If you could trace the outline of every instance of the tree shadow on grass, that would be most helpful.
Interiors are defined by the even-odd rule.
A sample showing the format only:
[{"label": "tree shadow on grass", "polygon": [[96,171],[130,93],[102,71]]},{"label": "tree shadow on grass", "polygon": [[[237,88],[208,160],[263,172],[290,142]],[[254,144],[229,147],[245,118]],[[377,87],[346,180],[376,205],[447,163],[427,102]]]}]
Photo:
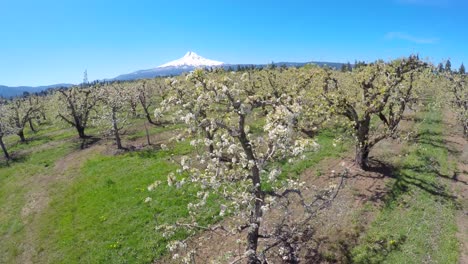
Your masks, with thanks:
[{"label": "tree shadow on grass", "polygon": [[382,176],[380,177],[388,177],[392,178],[394,177],[395,167],[389,163],[384,162],[374,158],[370,158],[369,161],[369,167],[367,171],[376,173],[380,175]]},{"label": "tree shadow on grass", "polygon": [[396,179],[390,190],[384,191],[377,191],[367,200],[374,201],[384,201],[388,204],[398,199],[403,194],[411,190],[411,187],[416,187],[419,189],[447,202],[452,202],[458,208],[459,204],[458,197],[450,194],[444,185],[440,184],[435,181],[425,180],[423,177],[419,178],[413,175],[431,174],[435,176],[468,185],[468,183],[458,179],[456,173],[451,176],[440,173],[441,167],[437,160],[436,160],[431,157],[423,155],[419,156],[421,164],[417,165],[404,165],[401,167],[397,168],[388,163],[373,158],[369,160],[369,167],[366,172],[360,173],[354,176],[376,179],[391,178]]},{"label": "tree shadow on grass", "polygon": [[[405,165],[401,167],[395,175],[396,180],[391,189],[385,202],[390,203],[397,200],[402,195],[410,191],[414,187],[429,194],[435,198],[444,202],[453,203],[457,209],[460,205],[460,203],[457,196],[450,194],[449,190],[443,184],[436,181],[437,177],[441,177],[446,179],[455,180],[454,178],[441,173],[438,164],[434,164],[434,161],[426,157],[420,157],[424,160],[423,164],[417,165]],[[434,180],[426,179],[426,177],[418,177],[414,175],[430,175],[434,176]],[[460,182],[466,184],[466,182]]]},{"label": "tree shadow on grass", "polygon": [[1,159],[0,157],[0,169],[3,168],[9,167],[13,164],[16,163],[20,163],[24,162],[28,159],[29,155],[28,154],[20,153],[22,154],[14,153],[9,155],[11,155],[11,158],[8,160],[2,157]]},{"label": "tree shadow on grass", "polygon": [[416,137],[415,142],[426,145],[429,145],[436,148],[442,149],[446,149],[451,155],[456,156],[460,156],[462,153],[462,151],[458,150],[450,145],[454,143],[454,142],[446,140],[428,138],[424,138],[418,139]]},{"label": "tree shadow on grass", "polygon": [[423,122],[427,124],[433,125],[437,124],[441,124],[442,122],[442,120],[434,118],[422,118],[418,116],[405,116],[404,115],[403,120],[410,121],[417,123],[421,123]]},{"label": "tree shadow on grass", "polygon": [[456,170],[453,174],[454,175],[444,174],[440,172],[441,168],[441,166],[439,162],[431,157],[423,156],[425,157],[421,157],[424,161],[424,165],[404,166],[403,165],[403,169],[409,169],[419,173],[432,173],[436,175],[438,177],[443,178],[448,180],[466,185],[468,185],[468,182],[462,180],[458,178],[459,174]]},{"label": "tree shadow on grass", "polygon": [[139,149],[135,148],[131,148],[129,152],[129,155],[133,156],[137,156],[141,158],[147,159],[151,159],[159,157],[161,154],[160,149],[161,151],[161,149],[160,145],[150,145],[152,146],[147,146],[144,148]]},{"label": "tree shadow on grass", "polygon": [[84,149],[88,148],[99,142],[102,139],[98,137],[88,136],[80,140],[79,149],[83,150]]}]

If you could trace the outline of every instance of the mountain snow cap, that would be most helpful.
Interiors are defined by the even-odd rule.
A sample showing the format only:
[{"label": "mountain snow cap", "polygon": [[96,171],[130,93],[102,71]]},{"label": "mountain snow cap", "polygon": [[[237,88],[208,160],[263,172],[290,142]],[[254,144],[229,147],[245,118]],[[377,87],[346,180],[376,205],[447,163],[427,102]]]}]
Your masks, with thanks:
[{"label": "mountain snow cap", "polygon": [[218,66],[224,64],[223,62],[211,60],[202,57],[195,53],[196,52],[189,51],[180,59],[169,62],[158,67],[158,68],[169,67],[174,67],[191,66],[195,67],[206,66]]}]

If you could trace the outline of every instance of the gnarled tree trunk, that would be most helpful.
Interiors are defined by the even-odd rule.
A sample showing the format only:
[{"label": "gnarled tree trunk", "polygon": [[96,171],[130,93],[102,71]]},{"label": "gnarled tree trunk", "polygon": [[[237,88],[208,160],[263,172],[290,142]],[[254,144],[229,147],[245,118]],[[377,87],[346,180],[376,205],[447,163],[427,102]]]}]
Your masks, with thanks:
[{"label": "gnarled tree trunk", "polygon": [[34,127],[33,123],[31,119],[28,120],[29,126],[32,132],[36,133],[37,132],[35,128]]},{"label": "gnarled tree trunk", "polygon": [[248,160],[253,161],[255,165],[251,169],[252,184],[253,188],[253,192],[255,199],[254,206],[250,212],[249,227],[247,237],[248,264],[257,264],[261,263],[257,255],[258,241],[259,237],[260,223],[262,215],[261,207],[263,206],[264,202],[264,193],[262,189],[261,183],[260,172],[255,162],[255,157],[252,148],[251,144],[248,139],[245,132],[245,117],[241,115],[239,122],[239,133],[240,131],[239,140],[243,148],[244,152],[247,156]]},{"label": "gnarled tree trunk", "polygon": [[112,119],[113,131],[116,142],[117,148],[120,149],[124,149],[121,142],[121,138],[120,138],[118,125],[117,123],[116,112],[113,108],[112,113]]},{"label": "gnarled tree trunk", "polygon": [[10,156],[3,141],[3,137],[1,135],[0,137],[0,145],[4,154],[5,157],[8,161],[10,158]]},{"label": "gnarled tree trunk", "polygon": [[368,116],[361,120],[355,125],[357,126],[356,135],[357,140],[355,158],[355,164],[360,168],[365,170],[368,169],[368,158],[370,150],[369,143],[370,117]]},{"label": "gnarled tree trunk", "polygon": [[464,125],[464,137],[468,139],[468,123],[467,123],[465,124]]},{"label": "gnarled tree trunk", "polygon": [[364,170],[366,170],[369,168],[368,163],[369,149],[367,145],[363,145],[365,146],[356,146],[355,160],[355,164],[360,168]]},{"label": "gnarled tree trunk", "polygon": [[84,139],[88,137],[86,136],[84,130],[85,132],[85,127],[78,125],[75,126],[75,127],[79,135],[79,138]]},{"label": "gnarled tree trunk", "polygon": [[22,142],[26,142],[26,141],[23,129],[22,129],[18,131],[17,134],[20,138],[21,143]]},{"label": "gnarled tree trunk", "polygon": [[160,123],[153,120],[152,119],[150,114],[147,109],[144,108],[145,115],[147,120],[150,124],[155,125],[155,126],[160,125]]}]

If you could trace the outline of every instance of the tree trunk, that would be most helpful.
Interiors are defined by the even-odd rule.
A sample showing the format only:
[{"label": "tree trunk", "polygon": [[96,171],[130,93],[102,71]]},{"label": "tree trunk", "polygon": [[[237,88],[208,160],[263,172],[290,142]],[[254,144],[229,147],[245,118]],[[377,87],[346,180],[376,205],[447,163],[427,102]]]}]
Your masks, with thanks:
[{"label": "tree trunk", "polygon": [[[251,264],[257,264],[261,263],[257,255],[258,241],[259,238],[260,220],[262,216],[262,212],[261,208],[263,204],[264,197],[260,181],[260,173],[256,165],[251,169],[252,177],[252,185],[254,186],[254,190],[255,202],[254,207],[251,211],[249,222],[249,227],[247,237],[247,252],[249,252],[248,263]],[[250,145],[248,147],[250,150]]]},{"label": "tree trunk", "polygon": [[159,122],[156,122],[152,120],[151,115],[148,110],[148,108],[143,106],[143,109],[145,113],[146,118],[150,124],[155,125],[155,126],[160,125]]},{"label": "tree trunk", "polygon": [[[210,158],[213,158],[214,156],[214,148],[213,143],[210,143],[209,147],[208,145],[208,149],[210,156]],[[214,134],[213,132],[213,134],[206,130],[205,133],[206,138],[212,142]]]},{"label": "tree trunk", "polygon": [[85,132],[83,131],[85,131],[85,127],[78,125],[75,126],[75,127],[79,135],[79,138],[84,139],[86,138]]},{"label": "tree trunk", "polygon": [[464,125],[464,137],[467,138],[468,138],[468,123]]},{"label": "tree trunk", "polygon": [[370,150],[368,143],[369,135],[370,121],[370,117],[368,116],[364,118],[364,119],[359,121],[356,125],[356,134],[357,142],[356,146],[355,163],[358,167],[364,170],[368,169],[368,158]]},{"label": "tree trunk", "polygon": [[[261,184],[260,171],[256,164],[251,168],[253,192],[255,199],[254,207],[252,208],[250,217],[249,222],[249,227],[247,237],[248,264],[260,264],[261,262],[257,256],[257,252],[259,235],[259,231],[261,222],[262,212],[261,208],[264,203],[264,195]],[[245,133],[245,117],[240,115],[239,126],[240,134],[239,139],[245,153],[249,161],[257,162],[256,160],[250,143]]]},{"label": "tree trunk", "polygon": [[10,156],[3,141],[3,137],[0,137],[0,145],[3,151],[5,157],[8,161],[10,158]]},{"label": "tree trunk", "polygon": [[355,164],[360,168],[364,170],[366,170],[369,168],[368,165],[369,148],[368,148],[367,144],[363,146],[356,146]]},{"label": "tree trunk", "polygon": [[119,130],[117,122],[116,114],[115,111],[112,111],[112,120],[113,130],[117,146],[118,149],[123,149],[123,147],[121,143],[121,139],[119,134]]},{"label": "tree trunk", "polygon": [[145,121],[144,127],[145,125],[145,129],[146,135],[147,143],[150,147],[151,143],[149,133],[149,132]]},{"label": "tree trunk", "polygon": [[151,119],[151,116],[147,111],[145,115],[149,123],[156,126],[159,125],[159,124]]},{"label": "tree trunk", "polygon": [[32,132],[36,133],[37,132],[34,127],[33,124],[33,123],[31,119],[28,120],[29,126]]},{"label": "tree trunk", "polygon": [[116,142],[117,148],[120,149],[124,149],[122,145],[120,136],[118,130],[114,130],[114,134]]},{"label": "tree trunk", "polygon": [[26,139],[25,138],[23,129],[19,130],[17,134],[20,138],[21,143],[22,142],[26,142]]},{"label": "tree trunk", "polygon": [[255,193],[255,197],[256,199],[254,207],[251,212],[251,216],[249,222],[249,227],[247,237],[247,251],[249,255],[248,258],[248,264],[257,264],[261,263],[257,256],[257,252],[259,235],[260,223],[260,219],[262,215],[261,207],[263,203],[262,195],[258,195],[259,188],[256,188]]}]

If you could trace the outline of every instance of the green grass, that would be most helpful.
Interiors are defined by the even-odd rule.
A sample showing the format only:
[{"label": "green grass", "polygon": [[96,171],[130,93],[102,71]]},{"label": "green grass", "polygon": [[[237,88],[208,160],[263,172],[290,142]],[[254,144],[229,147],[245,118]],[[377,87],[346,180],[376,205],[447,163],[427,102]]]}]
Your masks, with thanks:
[{"label": "green grass", "polygon": [[76,147],[72,142],[55,147],[36,151],[22,157],[20,161],[16,161],[7,165],[3,163],[0,166],[0,259],[0,263],[5,263],[12,262],[15,257],[20,253],[19,246],[25,234],[24,227],[25,223],[21,216],[21,211],[26,201],[25,195],[29,189],[35,187],[30,183],[32,177],[46,174],[52,171],[56,160],[74,150]]},{"label": "green grass", "polygon": [[[147,124],[148,132],[149,136],[161,133],[167,131],[171,131],[177,129],[182,128],[185,126],[182,124],[176,124],[161,126],[156,126],[149,124]],[[143,125],[142,124],[142,129],[136,131],[130,134],[126,137],[126,139],[131,140],[137,140],[135,139],[146,137],[146,132]]]},{"label": "green grass", "polygon": [[[166,252],[166,239],[162,238],[154,229],[157,224],[172,223],[181,218],[188,216],[186,204],[192,200],[197,190],[189,188],[177,190],[165,184],[167,174],[179,167],[168,161],[170,155],[185,155],[191,153],[194,149],[184,141],[174,146],[168,151],[153,152],[149,151],[130,153],[118,156],[97,156],[90,159],[83,165],[80,179],[51,203],[51,208],[43,217],[40,254],[47,258],[38,260],[39,262],[68,263],[148,263]],[[295,174],[326,157],[338,155],[342,149],[332,147],[333,136],[330,132],[321,134],[317,139],[323,146],[319,151],[308,154],[309,159],[288,167],[284,170]],[[219,207],[213,198],[208,204],[209,209],[200,221],[201,224],[216,221]],[[156,180],[163,182],[155,191],[149,192],[145,188]],[[145,205],[143,201],[147,197],[151,197],[153,201]],[[182,238],[188,234],[179,234]]]},{"label": "green grass", "polygon": [[46,124],[37,127],[38,131],[34,133],[27,128],[24,131],[27,142],[25,143],[21,143],[18,136],[13,135],[6,137],[5,141],[8,146],[8,150],[12,153],[18,151],[31,150],[35,147],[43,145],[50,142],[59,141],[69,139],[75,136],[76,132],[69,128],[56,127]]},{"label": "green grass", "polygon": [[[173,223],[178,219],[188,216],[187,203],[193,200],[197,190],[189,186],[179,189],[167,186],[166,182],[168,173],[175,170],[179,167],[172,163],[170,157],[190,154],[195,150],[186,142],[172,143],[169,151],[155,150],[147,150],[114,156],[93,154],[73,173],[65,172],[66,177],[73,175],[69,182],[54,183],[49,191],[50,204],[36,219],[33,227],[37,233],[33,242],[37,253],[33,257],[33,261],[39,263],[148,263],[166,253],[166,239],[156,232],[155,227],[160,224]],[[80,142],[76,138],[76,132],[71,128],[65,128],[44,124],[36,134],[26,129],[26,136],[30,139],[27,144],[16,143],[17,137],[7,138],[12,152],[23,153],[10,166],[0,165],[0,201],[5,201],[0,210],[1,254],[0,262],[14,262],[22,250],[20,245],[25,238],[25,220],[21,218],[21,210],[26,202],[26,194],[32,187],[27,184],[33,177],[53,173],[55,162],[67,154],[77,150]],[[297,177],[303,171],[326,157],[338,157],[345,147],[332,147],[335,131],[326,130],[316,138],[321,147],[317,152],[308,153],[306,159],[292,164],[284,163],[284,173]],[[219,205],[216,197],[210,197],[207,209],[198,222],[203,225],[219,220]],[[156,134],[180,128],[180,124],[166,127],[150,127],[150,134]],[[127,138],[131,140],[146,136],[144,131],[132,131]],[[162,182],[154,191],[148,191],[147,186],[158,180]],[[259,131],[263,121],[259,120],[252,128]],[[97,129],[89,128],[86,133],[91,134],[99,133]],[[175,235],[180,238],[187,237],[187,233],[180,232]],[[146,197],[152,197],[152,202],[144,203]]]},{"label": "green grass", "polygon": [[[264,191],[271,191],[274,186],[279,187],[283,181],[280,180],[291,179],[299,179],[300,175],[306,170],[316,165],[321,161],[327,158],[336,158],[343,157],[352,145],[350,140],[345,140],[339,144],[334,144],[335,142],[336,135],[340,135],[345,132],[338,128],[327,128],[320,132],[314,139],[319,144],[319,148],[305,153],[305,158],[303,159],[295,160],[291,163],[286,160],[283,161],[278,164],[273,164],[273,166],[281,165],[281,173],[277,181],[273,184],[265,180],[263,185]],[[321,176],[321,171],[316,171],[317,177]],[[262,176],[266,179],[267,175],[266,174]]]},{"label": "green grass", "polygon": [[[192,150],[190,145],[184,142],[167,151],[151,151],[128,153],[117,156],[98,156],[90,158],[81,169],[82,176],[50,204],[50,208],[41,218],[41,255],[45,257],[36,261],[51,263],[148,263],[165,253],[167,240],[156,232],[155,228],[158,224],[173,223],[179,218],[188,216],[187,205],[196,196],[196,190],[188,186],[180,189],[169,187],[166,183],[168,173],[179,167],[168,161],[169,156],[189,154]],[[199,220],[202,224],[217,220],[211,216],[219,214],[219,207],[213,198],[208,203],[209,211]],[[145,188],[156,180],[163,182],[153,191],[149,191]],[[152,197],[152,202],[144,203],[145,197]],[[178,233],[181,238],[187,234]]]},{"label": "green grass", "polygon": [[306,158],[293,163],[284,162],[282,169],[282,176],[297,177],[301,174],[307,169],[317,164],[322,160],[326,158],[335,158],[342,157],[352,146],[352,142],[349,140],[345,140],[344,142],[334,145],[335,140],[336,136],[345,133],[341,129],[335,128],[329,128],[325,129],[318,134],[315,139],[319,146],[318,151],[313,151],[306,153],[305,157]]},{"label": "green grass", "polygon": [[399,165],[395,180],[392,182],[390,195],[387,200],[385,206],[362,239],[361,244],[352,250],[353,262],[358,263],[457,263],[458,255],[458,244],[455,235],[457,229],[455,221],[455,204],[452,197],[448,192],[447,187],[441,180],[439,175],[448,174],[450,167],[448,161],[448,153],[443,140],[443,134],[444,128],[441,122],[441,114],[438,110],[430,109],[429,112],[420,113],[426,117],[418,127],[418,136],[416,141],[406,149],[407,153]]}]

